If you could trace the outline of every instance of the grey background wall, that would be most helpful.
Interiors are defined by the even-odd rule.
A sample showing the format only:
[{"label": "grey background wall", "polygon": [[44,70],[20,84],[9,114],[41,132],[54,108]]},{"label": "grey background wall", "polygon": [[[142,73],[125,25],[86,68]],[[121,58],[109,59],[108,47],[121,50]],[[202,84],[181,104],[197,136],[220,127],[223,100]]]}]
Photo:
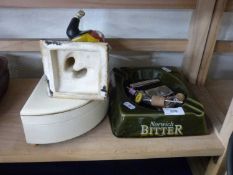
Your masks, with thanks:
[{"label": "grey background wall", "polygon": [[[187,38],[189,25],[192,13],[192,10],[136,10],[138,9],[131,10],[117,9],[119,10],[101,9],[86,9],[86,15],[81,23],[81,29],[96,29],[101,31],[109,38],[164,38],[183,39]],[[0,9],[0,38],[57,38],[66,38],[65,31],[70,20],[77,10],[78,9],[4,9]],[[127,53],[111,53],[110,58],[110,67],[121,66],[138,66],[145,65],[143,66],[163,65],[180,67],[182,62],[183,57],[183,53],[163,53],[159,52],[147,53],[142,52],[132,53]],[[8,53],[0,52],[0,55],[8,57],[12,77],[40,77],[42,74],[42,66],[40,53],[34,52],[20,52]],[[220,79],[233,79],[233,54],[216,54],[212,63],[210,71],[209,78]],[[233,40],[233,13],[225,13],[222,26],[218,38],[222,40]]]}]

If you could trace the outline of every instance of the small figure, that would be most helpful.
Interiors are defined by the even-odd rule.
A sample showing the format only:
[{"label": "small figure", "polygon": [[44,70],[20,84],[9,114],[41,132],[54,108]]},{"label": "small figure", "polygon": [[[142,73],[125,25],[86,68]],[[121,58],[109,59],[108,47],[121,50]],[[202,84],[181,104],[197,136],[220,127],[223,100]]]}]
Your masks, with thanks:
[{"label": "small figure", "polygon": [[95,30],[91,30],[81,31],[79,28],[80,19],[85,15],[85,12],[83,10],[79,10],[71,20],[66,31],[66,33],[68,37],[71,41],[78,42],[104,42],[104,35],[100,32]]}]

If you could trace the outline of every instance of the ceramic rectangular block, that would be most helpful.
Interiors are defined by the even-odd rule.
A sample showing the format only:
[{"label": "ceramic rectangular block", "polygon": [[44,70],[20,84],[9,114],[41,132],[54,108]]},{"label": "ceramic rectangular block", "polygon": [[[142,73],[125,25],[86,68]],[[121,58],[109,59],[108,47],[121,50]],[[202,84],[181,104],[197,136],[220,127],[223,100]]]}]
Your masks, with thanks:
[{"label": "ceramic rectangular block", "polygon": [[50,95],[54,97],[70,98],[89,99],[102,99],[106,98],[107,94],[108,86],[107,82],[108,78],[108,48],[106,43],[75,42],[65,41],[40,41],[43,64],[45,74],[48,81]]}]

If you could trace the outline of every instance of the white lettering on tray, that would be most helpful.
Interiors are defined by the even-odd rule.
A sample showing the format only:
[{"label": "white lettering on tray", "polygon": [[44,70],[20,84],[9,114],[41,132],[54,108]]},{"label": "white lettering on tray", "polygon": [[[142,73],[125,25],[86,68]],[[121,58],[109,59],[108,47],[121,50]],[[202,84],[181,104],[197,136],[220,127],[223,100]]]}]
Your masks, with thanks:
[{"label": "white lettering on tray", "polygon": [[172,122],[165,123],[161,123],[151,122],[151,124],[149,125],[141,125],[141,136],[176,136],[183,135],[183,129],[182,125],[176,125]]}]

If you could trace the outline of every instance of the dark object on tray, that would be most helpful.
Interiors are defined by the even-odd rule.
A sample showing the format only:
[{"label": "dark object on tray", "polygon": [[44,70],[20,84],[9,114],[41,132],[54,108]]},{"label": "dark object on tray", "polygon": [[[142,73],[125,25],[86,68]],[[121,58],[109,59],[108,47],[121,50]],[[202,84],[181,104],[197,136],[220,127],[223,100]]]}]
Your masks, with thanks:
[{"label": "dark object on tray", "polygon": [[8,86],[9,80],[9,76],[8,63],[7,59],[3,57],[0,57],[0,99],[6,91]]},{"label": "dark object on tray", "polygon": [[[118,137],[153,137],[176,136],[199,135],[208,133],[207,132],[204,109],[202,104],[196,100],[187,87],[184,80],[179,72],[175,70],[156,68],[122,68],[118,69],[114,69],[111,81],[110,102],[110,120],[113,134]],[[155,96],[147,93],[147,89],[152,89],[160,86],[161,91],[165,90],[168,91],[160,96]],[[135,87],[132,91],[132,85],[139,82],[140,86],[137,90]],[[147,82],[154,79],[160,80],[149,84]],[[176,98],[177,94],[182,95],[182,98],[179,100]],[[169,106],[165,104],[169,102]],[[157,102],[159,105],[155,106]],[[168,88],[164,88],[165,85]],[[159,101],[152,101],[157,100]]]}]

